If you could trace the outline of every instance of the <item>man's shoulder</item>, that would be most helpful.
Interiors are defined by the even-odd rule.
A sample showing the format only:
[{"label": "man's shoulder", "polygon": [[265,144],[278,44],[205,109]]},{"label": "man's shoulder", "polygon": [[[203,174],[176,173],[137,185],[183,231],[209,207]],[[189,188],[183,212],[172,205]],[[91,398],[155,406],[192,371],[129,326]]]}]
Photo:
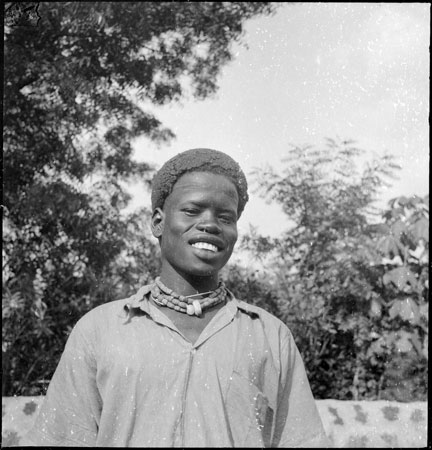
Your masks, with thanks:
[{"label": "man's shoulder", "polygon": [[115,313],[124,309],[124,305],[126,304],[128,299],[127,298],[123,299],[120,299],[107,302],[99,305],[95,307],[86,313],[80,320],[87,319],[94,319]]},{"label": "man's shoulder", "polygon": [[274,328],[282,329],[290,333],[289,329],[285,323],[277,317],[263,308],[258,306],[254,305],[242,300],[236,299],[238,303],[238,308],[246,313],[252,317],[257,317],[267,326]]},{"label": "man's shoulder", "polygon": [[83,315],[77,322],[76,327],[83,330],[96,327],[103,326],[108,328],[119,322],[123,323],[127,318],[127,312],[128,306],[132,304],[138,300],[137,295],[143,292],[143,287],[134,294],[128,297],[104,303],[95,307]]},{"label": "man's shoulder", "polygon": [[[272,352],[275,358],[279,358],[283,349],[291,348],[295,342],[292,332],[286,324],[280,319],[263,308],[237,299],[238,305],[238,309],[243,313],[242,315],[251,319],[247,328],[250,337],[254,336],[258,340],[257,345],[268,345]],[[285,356],[288,356],[288,352],[284,352]]]}]

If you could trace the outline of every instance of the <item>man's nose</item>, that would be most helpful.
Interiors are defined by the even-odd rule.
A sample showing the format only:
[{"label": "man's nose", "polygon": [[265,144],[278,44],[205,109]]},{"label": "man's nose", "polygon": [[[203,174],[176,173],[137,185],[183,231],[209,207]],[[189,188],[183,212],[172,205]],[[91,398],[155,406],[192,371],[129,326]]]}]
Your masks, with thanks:
[{"label": "man's nose", "polygon": [[218,234],[222,231],[216,219],[213,214],[206,214],[202,219],[197,226],[197,230],[205,232],[214,234]]}]

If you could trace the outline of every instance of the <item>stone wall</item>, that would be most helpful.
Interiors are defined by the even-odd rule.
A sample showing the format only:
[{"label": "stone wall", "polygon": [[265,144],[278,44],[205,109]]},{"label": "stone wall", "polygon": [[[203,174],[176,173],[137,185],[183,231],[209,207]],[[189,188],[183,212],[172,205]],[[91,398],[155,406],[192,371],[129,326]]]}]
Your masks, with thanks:
[{"label": "stone wall", "polygon": [[316,400],[316,402],[327,434],[335,448],[417,448],[426,447],[427,441],[427,402],[418,402],[404,403],[385,401],[340,401],[339,400]]},{"label": "stone wall", "polygon": [[[318,400],[316,402],[327,434],[335,448],[414,448],[427,447],[427,402],[402,403],[383,401],[356,401]],[[2,447],[15,446],[20,445],[20,439],[30,428],[34,420],[40,405],[44,397],[2,397]]]}]

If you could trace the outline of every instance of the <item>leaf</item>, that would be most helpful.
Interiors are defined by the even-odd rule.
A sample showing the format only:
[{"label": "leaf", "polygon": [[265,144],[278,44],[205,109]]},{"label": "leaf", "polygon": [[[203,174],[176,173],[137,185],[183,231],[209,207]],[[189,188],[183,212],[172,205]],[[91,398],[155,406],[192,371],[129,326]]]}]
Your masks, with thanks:
[{"label": "leaf", "polygon": [[397,240],[401,240],[400,239],[402,235],[403,234],[407,232],[407,227],[405,223],[401,220],[396,220],[391,226],[391,231],[392,235],[396,237]]},{"label": "leaf", "polygon": [[394,301],[389,311],[389,314],[390,318],[394,319],[395,317],[399,315],[401,307],[400,302],[401,301],[395,300],[397,301]]},{"label": "leaf", "polygon": [[400,331],[399,333],[398,331],[398,336],[395,343],[396,349],[398,352],[405,353],[411,352],[413,348],[413,345],[411,341],[411,334],[405,331]]},{"label": "leaf", "polygon": [[410,339],[414,347],[419,355],[422,355],[423,351],[422,344],[419,337],[417,332],[413,333],[412,332]]},{"label": "leaf", "polygon": [[410,353],[414,349],[417,351],[421,350],[422,346],[418,336],[417,332],[411,332],[404,330],[400,330],[396,332],[391,332],[385,337],[388,347],[391,348],[394,346],[395,350],[400,353]]},{"label": "leaf", "polygon": [[429,315],[429,305],[428,303],[424,303],[420,305],[419,310],[420,316],[426,319],[428,319]]},{"label": "leaf", "polygon": [[399,250],[400,248],[398,242],[398,241],[393,235],[389,235],[381,238],[379,240],[377,244],[377,248],[381,253],[390,258],[391,258],[399,254]]},{"label": "leaf", "polygon": [[366,355],[367,353],[368,358],[371,358],[373,354],[377,355],[381,355],[387,352],[388,348],[385,339],[381,338],[380,338],[373,342],[372,342],[368,349]]},{"label": "leaf", "polygon": [[429,242],[429,220],[424,217],[422,217],[412,225],[411,225],[409,230],[411,235],[414,237],[416,243],[417,242],[422,238],[425,242]]},{"label": "leaf", "polygon": [[405,206],[405,205],[409,204],[409,200],[408,198],[404,196],[401,196],[395,199],[395,200],[397,204],[401,206]]},{"label": "leaf", "polygon": [[368,226],[369,231],[370,231],[373,233],[383,234],[388,235],[390,232],[390,228],[387,224],[383,223],[379,223],[375,224],[372,224]]},{"label": "leaf", "polygon": [[393,269],[385,273],[383,277],[383,282],[385,285],[392,284],[400,290],[404,292],[413,290],[417,289],[418,285],[417,279],[415,275],[411,270],[404,266],[399,268]]},{"label": "leaf", "polygon": [[398,316],[414,325],[418,323],[420,319],[420,311],[419,307],[415,301],[411,298],[407,298],[403,300],[395,300],[392,306],[389,311],[389,314],[392,319]]},{"label": "leaf", "polygon": [[372,299],[371,304],[370,311],[369,313],[371,317],[373,317],[377,318],[381,316],[382,310],[382,306],[380,302],[376,299]]},{"label": "leaf", "polygon": [[423,342],[422,351],[423,356],[427,359],[428,359],[428,335],[426,335]]}]

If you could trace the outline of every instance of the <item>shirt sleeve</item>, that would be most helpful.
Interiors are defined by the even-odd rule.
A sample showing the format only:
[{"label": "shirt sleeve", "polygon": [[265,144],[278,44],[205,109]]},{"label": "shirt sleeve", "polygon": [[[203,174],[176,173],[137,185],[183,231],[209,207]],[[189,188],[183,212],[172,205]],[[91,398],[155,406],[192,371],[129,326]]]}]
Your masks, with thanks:
[{"label": "shirt sleeve", "polygon": [[307,377],[304,365],[298,349],[290,332],[288,332],[288,336],[284,340],[281,347],[281,361],[282,375],[275,422],[275,430],[273,436],[272,447],[327,448],[331,446],[323,427]]},{"label": "shirt sleeve", "polygon": [[92,347],[81,330],[78,323],[71,333],[50,384],[39,414],[32,428],[25,438],[38,446],[94,446],[96,442],[99,420],[102,407],[102,401],[96,383],[96,363]]}]

